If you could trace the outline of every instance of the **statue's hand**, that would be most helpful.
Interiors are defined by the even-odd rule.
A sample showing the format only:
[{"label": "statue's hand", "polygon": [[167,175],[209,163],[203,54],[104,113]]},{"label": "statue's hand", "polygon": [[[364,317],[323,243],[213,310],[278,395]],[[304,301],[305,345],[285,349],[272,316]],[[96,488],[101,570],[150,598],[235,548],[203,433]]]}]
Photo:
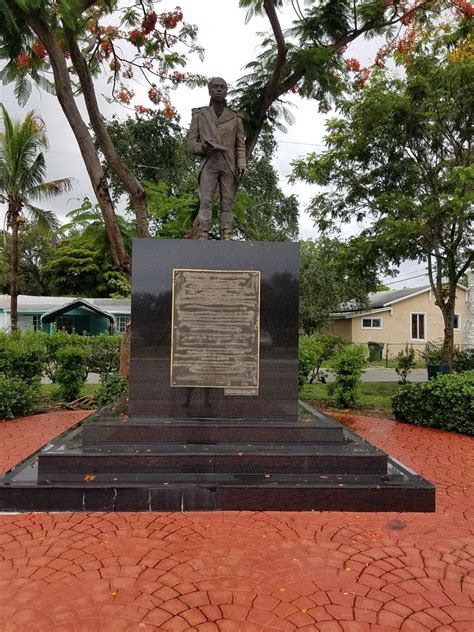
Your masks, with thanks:
[{"label": "statue's hand", "polygon": [[202,142],[202,152],[205,154],[207,154],[213,151],[214,148],[212,144],[207,141],[203,141],[205,142]]},{"label": "statue's hand", "polygon": [[238,174],[239,178],[243,178],[246,174],[247,172],[247,168],[245,167],[239,167],[237,173],[238,171]]}]

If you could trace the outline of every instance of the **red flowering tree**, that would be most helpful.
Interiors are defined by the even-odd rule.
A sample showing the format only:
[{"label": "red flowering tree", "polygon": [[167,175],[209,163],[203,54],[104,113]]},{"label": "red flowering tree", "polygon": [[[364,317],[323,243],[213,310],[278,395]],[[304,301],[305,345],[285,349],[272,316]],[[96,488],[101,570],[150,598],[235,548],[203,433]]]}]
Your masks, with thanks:
[{"label": "red flowering tree", "polygon": [[[79,112],[75,99],[76,92],[82,92],[95,139],[109,167],[122,182],[135,214],[138,234],[144,238],[149,234],[145,193],[134,173],[128,168],[115,148],[100,113],[94,82],[98,76],[107,76],[111,87],[109,99],[134,108],[138,114],[145,113],[152,107],[170,118],[176,115],[169,96],[169,89],[181,83],[192,86],[203,83],[205,78],[182,71],[188,54],[203,54],[196,42],[197,28],[184,21],[180,7],[158,14],[154,9],[155,3],[145,0],[125,5],[117,0],[66,0],[48,1],[28,0],[6,0],[0,3],[0,52],[7,62],[0,75],[4,82],[15,82],[15,94],[22,105],[30,95],[32,81],[47,90],[55,93],[76,138],[104,219],[114,263],[126,276],[130,276],[130,263],[117,222],[105,175],[88,125]],[[149,106],[136,102],[133,82],[137,79],[148,86]]]},{"label": "red flowering tree", "polygon": [[[264,125],[278,122],[285,114],[285,95],[295,92],[304,98],[316,99],[321,111],[328,111],[337,99],[346,92],[347,88],[365,86],[373,68],[383,66],[385,58],[395,50],[408,50],[413,44],[420,29],[426,31],[441,20],[451,20],[454,12],[468,17],[474,11],[470,0],[307,0],[303,2],[292,0],[295,17],[292,28],[286,31],[282,29],[278,12],[279,7],[285,4],[287,0],[239,0],[239,5],[247,9],[249,19],[255,14],[267,15],[271,29],[271,35],[263,40],[261,53],[247,67],[248,73],[240,79],[235,95],[236,106],[247,115],[247,155],[252,153]],[[385,41],[371,67],[363,67],[358,60],[350,56],[349,45],[359,38],[385,37]]]}]

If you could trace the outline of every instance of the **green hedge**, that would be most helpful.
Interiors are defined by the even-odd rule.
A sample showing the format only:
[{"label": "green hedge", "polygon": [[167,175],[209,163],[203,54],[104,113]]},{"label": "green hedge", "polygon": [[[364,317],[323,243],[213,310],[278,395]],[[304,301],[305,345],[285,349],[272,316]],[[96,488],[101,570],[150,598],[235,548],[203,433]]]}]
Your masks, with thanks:
[{"label": "green hedge", "polygon": [[39,397],[39,384],[27,382],[21,378],[15,377],[10,378],[0,375],[0,420],[7,419],[11,419],[32,414]]},{"label": "green hedge", "polygon": [[397,419],[422,426],[454,431],[474,437],[474,371],[468,371],[463,373],[454,373],[450,375],[440,375],[428,382],[403,385],[392,399],[392,410]]}]

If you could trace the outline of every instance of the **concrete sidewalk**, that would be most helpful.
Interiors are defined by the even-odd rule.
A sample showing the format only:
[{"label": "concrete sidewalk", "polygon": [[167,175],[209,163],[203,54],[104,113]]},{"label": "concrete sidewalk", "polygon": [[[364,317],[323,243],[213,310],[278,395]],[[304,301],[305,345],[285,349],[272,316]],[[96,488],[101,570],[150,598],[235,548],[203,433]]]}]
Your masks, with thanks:
[{"label": "concrete sidewalk", "polygon": [[[305,632],[469,632],[474,629],[474,440],[464,436],[406,425],[385,419],[338,415],[345,424],[437,485],[437,510],[434,514],[313,512],[289,513],[272,512],[160,513],[68,513],[0,515],[0,632],[276,632],[298,630]],[[0,468],[5,468],[63,430],[76,423],[82,413],[61,412],[0,423]]]}]

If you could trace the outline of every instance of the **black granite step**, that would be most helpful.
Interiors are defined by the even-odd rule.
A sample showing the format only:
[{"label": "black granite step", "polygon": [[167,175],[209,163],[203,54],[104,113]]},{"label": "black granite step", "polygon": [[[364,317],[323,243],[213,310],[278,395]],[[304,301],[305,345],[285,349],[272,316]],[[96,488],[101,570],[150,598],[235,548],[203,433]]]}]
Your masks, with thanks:
[{"label": "black granite step", "polygon": [[[435,510],[435,491],[433,485],[330,418],[302,404],[300,421],[279,418],[251,421],[206,419],[176,420],[176,428],[204,428],[203,433],[225,427],[231,432],[240,424],[261,439],[260,428],[272,427],[277,435],[280,428],[290,438],[293,431],[302,433],[299,441],[208,443],[137,442],[132,448],[128,443],[112,441],[115,431],[127,427],[161,433],[172,440],[174,428],[166,418],[130,418],[127,423],[117,412],[103,411],[56,438],[53,442],[6,473],[0,483],[0,511],[97,511],[257,510],[429,511]],[[311,442],[307,437],[315,428],[327,431],[337,428],[339,440]],[[84,435],[92,425],[107,435],[104,443],[84,441]]]},{"label": "black granite step", "polygon": [[362,440],[358,442],[353,441],[342,444],[255,444],[184,445],[162,444],[130,447],[125,444],[112,445],[92,451],[78,450],[50,450],[39,454],[39,479],[54,482],[69,480],[74,476],[107,472],[122,473],[126,472],[207,473],[334,473],[368,473],[383,474],[387,467],[387,455]]},{"label": "black granite step", "polygon": [[386,475],[286,475],[261,475],[203,474],[197,475],[181,474],[153,475],[153,480],[145,480],[143,476],[99,474],[88,482],[35,485],[19,477],[15,484],[0,486],[0,507],[5,511],[132,511],[194,511],[198,510],[305,511],[408,511],[417,512],[434,511],[435,493],[434,487],[391,459]]},{"label": "black granite step", "polygon": [[321,415],[321,417],[304,417],[294,420],[286,418],[263,419],[250,421],[239,419],[175,419],[155,417],[151,418],[130,418],[126,420],[93,419],[83,425],[83,445],[85,449],[95,445],[105,446],[112,444],[131,442],[138,445],[153,443],[178,443],[214,445],[220,443],[324,443],[344,442],[343,427],[330,422]]}]

